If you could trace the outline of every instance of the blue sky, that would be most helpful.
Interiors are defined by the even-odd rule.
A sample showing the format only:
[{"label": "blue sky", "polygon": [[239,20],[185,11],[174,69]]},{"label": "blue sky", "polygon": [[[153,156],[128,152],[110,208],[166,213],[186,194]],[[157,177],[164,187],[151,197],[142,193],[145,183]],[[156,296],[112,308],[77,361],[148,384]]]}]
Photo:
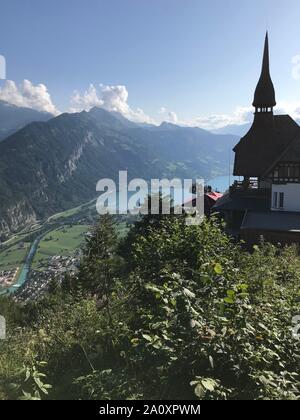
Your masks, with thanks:
[{"label": "blue sky", "polygon": [[[64,111],[70,109],[70,98],[76,89],[78,93],[75,108],[86,105],[95,97],[106,106],[113,94],[113,104],[135,115],[142,116],[142,111],[154,120],[167,119],[200,123],[207,115],[213,121],[224,118],[224,123],[238,121],[240,116],[251,103],[254,89],[259,76],[265,29],[269,29],[270,38],[271,72],[280,106],[294,112],[300,105],[300,80],[292,75],[292,58],[300,54],[300,0],[209,0],[1,0],[0,31],[0,54],[5,56],[7,63],[7,79],[13,80],[24,95],[24,86],[19,87],[25,78],[31,82],[29,89],[41,83],[47,87],[52,102],[58,110]],[[37,108],[44,106],[45,98],[38,102],[38,96],[46,93],[37,89],[28,103]],[[89,87],[91,83],[99,93],[91,90],[83,101],[81,96]],[[113,86],[124,86],[127,90],[114,90]],[[6,88],[4,99],[9,95],[10,90]],[[5,86],[5,82],[0,80],[0,89]],[[240,106],[242,111],[236,112]]]}]

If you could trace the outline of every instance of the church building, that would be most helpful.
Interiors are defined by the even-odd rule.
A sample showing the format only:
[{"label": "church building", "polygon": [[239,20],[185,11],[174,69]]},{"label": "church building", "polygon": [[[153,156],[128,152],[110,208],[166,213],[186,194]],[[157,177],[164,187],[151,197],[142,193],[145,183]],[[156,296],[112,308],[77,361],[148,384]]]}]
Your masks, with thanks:
[{"label": "church building", "polygon": [[249,244],[257,243],[262,235],[268,242],[279,243],[300,243],[300,126],[288,115],[274,115],[273,110],[276,105],[275,92],[269,69],[269,51],[268,34],[266,34],[261,75],[255,91],[253,105],[255,110],[253,123],[249,131],[233,149],[235,153],[234,176],[241,177],[242,181],[235,181],[226,194],[215,204],[215,210],[220,212],[224,215],[229,231],[234,235],[245,240]]}]

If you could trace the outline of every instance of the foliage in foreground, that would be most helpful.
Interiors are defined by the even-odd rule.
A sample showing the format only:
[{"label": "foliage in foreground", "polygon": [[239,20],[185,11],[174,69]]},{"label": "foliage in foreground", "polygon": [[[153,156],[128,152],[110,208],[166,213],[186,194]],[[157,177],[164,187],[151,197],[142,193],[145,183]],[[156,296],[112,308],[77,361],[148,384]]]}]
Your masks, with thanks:
[{"label": "foliage in foreground", "polygon": [[86,246],[78,279],[70,279],[40,303],[12,311],[9,306],[14,304],[3,300],[0,304],[0,312],[4,310],[9,319],[9,338],[0,344],[0,399],[269,399],[299,399],[299,342],[292,335],[292,318],[299,314],[300,262],[295,247],[280,249],[264,243],[251,254],[243,252],[240,246],[232,244],[217,221],[207,221],[200,226],[187,226],[182,217],[146,218],[133,227],[127,238],[118,245],[110,217],[105,216]]}]

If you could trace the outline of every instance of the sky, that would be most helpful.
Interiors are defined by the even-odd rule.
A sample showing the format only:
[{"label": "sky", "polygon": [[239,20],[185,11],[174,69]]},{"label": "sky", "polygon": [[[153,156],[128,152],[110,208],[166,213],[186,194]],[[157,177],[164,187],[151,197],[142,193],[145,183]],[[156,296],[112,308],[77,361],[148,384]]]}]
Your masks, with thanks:
[{"label": "sky", "polygon": [[210,129],[232,124],[240,124],[251,119],[253,94],[260,72],[265,30],[269,30],[271,72],[277,95],[278,112],[288,112],[295,117],[300,116],[300,4],[298,0],[141,0],[0,0],[0,55],[6,59],[6,80],[0,80],[0,98],[16,104],[54,113],[80,111],[96,105],[111,110],[117,110],[132,120],[158,123],[165,120],[185,125],[195,125]]}]

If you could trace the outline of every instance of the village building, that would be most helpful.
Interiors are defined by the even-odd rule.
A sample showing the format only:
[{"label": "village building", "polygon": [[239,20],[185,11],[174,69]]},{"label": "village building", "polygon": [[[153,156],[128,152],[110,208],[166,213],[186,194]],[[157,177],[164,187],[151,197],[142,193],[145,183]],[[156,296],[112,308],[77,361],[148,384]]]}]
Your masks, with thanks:
[{"label": "village building", "polygon": [[235,153],[234,175],[240,177],[241,181],[235,181],[228,191],[217,203],[213,208],[224,215],[229,230],[234,235],[245,240],[249,244],[257,243],[263,236],[268,242],[279,243],[300,243],[300,126],[288,115],[274,115],[273,110],[276,105],[275,92],[269,69],[269,51],[268,34],[266,34],[261,75],[255,91],[253,105],[255,110],[253,123],[249,131],[233,149]]}]

